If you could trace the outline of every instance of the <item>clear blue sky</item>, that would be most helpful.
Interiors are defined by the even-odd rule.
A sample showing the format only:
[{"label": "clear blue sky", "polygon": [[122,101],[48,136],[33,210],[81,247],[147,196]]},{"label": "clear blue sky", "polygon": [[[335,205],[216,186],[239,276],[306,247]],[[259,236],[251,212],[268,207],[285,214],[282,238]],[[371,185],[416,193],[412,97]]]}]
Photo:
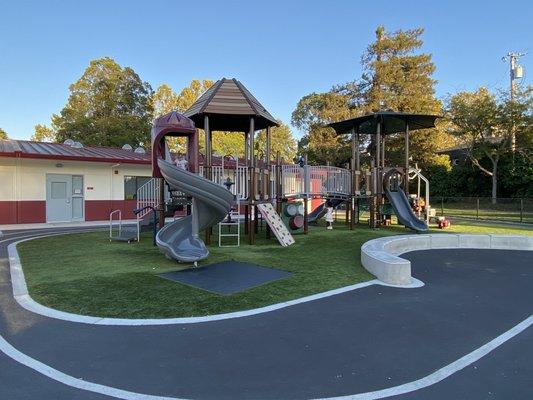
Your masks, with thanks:
[{"label": "clear blue sky", "polygon": [[[160,83],[169,83],[177,92],[193,79],[235,77],[242,81],[275,116],[287,122],[298,100],[310,92],[328,90],[331,86],[360,76],[360,57],[366,46],[373,40],[375,29],[381,23],[389,30],[406,29],[421,26],[425,28],[423,51],[432,53],[436,64],[437,94],[441,96],[461,90],[472,90],[482,85],[495,89],[508,86],[508,68],[500,59],[510,50],[531,52],[533,36],[533,1],[289,1],[110,1],[0,1],[0,126],[13,138],[30,138],[36,123],[49,124],[51,113],[58,113],[67,100],[69,84],[77,80],[91,59],[108,55],[124,66],[130,66],[155,89]],[[521,59],[527,75],[531,66],[531,53]]]}]

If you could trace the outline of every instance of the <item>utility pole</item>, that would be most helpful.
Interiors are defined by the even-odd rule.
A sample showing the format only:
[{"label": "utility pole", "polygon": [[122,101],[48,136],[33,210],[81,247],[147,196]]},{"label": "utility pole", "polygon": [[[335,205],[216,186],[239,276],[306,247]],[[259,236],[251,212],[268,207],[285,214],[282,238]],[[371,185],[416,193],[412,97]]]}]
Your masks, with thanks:
[{"label": "utility pole", "polygon": [[[510,76],[510,97],[511,101],[514,99],[516,90],[516,80],[523,78],[523,67],[518,64],[517,62],[519,58],[525,55],[525,53],[510,52],[502,58],[502,61],[509,62]],[[516,139],[514,130],[513,128],[511,138],[511,149],[513,153],[516,148]]]}]

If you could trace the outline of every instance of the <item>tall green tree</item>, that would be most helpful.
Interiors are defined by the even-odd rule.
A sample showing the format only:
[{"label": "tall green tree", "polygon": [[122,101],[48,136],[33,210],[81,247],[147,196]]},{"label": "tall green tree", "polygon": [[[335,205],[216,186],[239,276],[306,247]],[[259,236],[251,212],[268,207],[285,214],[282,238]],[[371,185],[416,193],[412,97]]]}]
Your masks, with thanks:
[{"label": "tall green tree", "polygon": [[471,163],[483,173],[491,179],[491,196],[495,204],[498,194],[498,181],[500,160],[511,150],[511,140],[513,131],[517,138],[518,148],[525,156],[530,152],[530,144],[527,138],[531,137],[532,107],[531,89],[529,88],[512,99],[502,96],[498,97],[485,88],[481,88],[474,92],[460,92],[450,98],[447,107],[447,115],[452,124],[452,131],[461,141],[464,145]]},{"label": "tall green tree", "polygon": [[[271,155],[273,159],[278,152],[283,160],[290,162],[296,157],[297,151],[297,142],[294,138],[290,129],[289,126],[278,120],[279,126],[271,128]],[[258,133],[255,143],[255,153],[258,158],[265,160],[266,158],[266,132],[263,130]]]},{"label": "tall green tree", "polygon": [[[173,111],[184,112],[191,107],[198,98],[215,83],[211,80],[200,80],[196,79],[191,81],[189,85],[177,93],[168,84],[163,84],[157,88],[151,99],[155,117]],[[237,132],[218,132],[213,133],[212,142],[213,153],[223,156],[228,155],[242,157],[244,156],[244,134]],[[280,126],[271,129],[271,135],[272,157],[279,151],[285,160],[291,160],[295,157],[296,153],[297,144],[288,126],[279,121]],[[266,138],[264,132],[260,132],[257,136],[255,144],[256,157],[264,158],[265,154]],[[168,138],[167,142],[172,151],[182,153],[186,151],[186,143],[184,138]],[[201,153],[205,150],[204,130],[200,130],[200,138],[199,143]]]},{"label": "tall green tree", "polygon": [[151,99],[152,105],[154,112],[154,117],[158,117],[162,115],[166,114],[172,111],[178,110],[179,97],[169,85],[165,84],[161,84],[154,92]]},{"label": "tall green tree", "polygon": [[[208,89],[215,83],[211,80],[192,80],[189,85],[181,90],[179,94],[174,91],[169,85],[165,84],[160,85],[153,94],[151,99],[155,117],[163,115],[172,111],[184,112],[193,105],[196,100]],[[170,138],[166,140],[171,150],[182,153],[186,150],[186,142],[185,138]],[[220,136],[217,142],[212,145],[216,148],[220,147],[217,143],[220,142]],[[223,145],[222,147],[229,147]]]},{"label": "tall green tree", "polygon": [[207,90],[215,83],[211,80],[200,80],[196,79],[191,81],[189,85],[177,93],[167,84],[161,84],[155,91],[152,96],[151,100],[154,111],[154,116],[157,117],[163,115],[172,111],[176,111],[182,113],[192,106],[195,101]]},{"label": "tall green tree", "polygon": [[320,163],[324,164],[327,162],[339,165],[345,163],[348,151],[345,138],[336,135],[333,129],[324,126],[328,123],[348,118],[355,112],[350,105],[350,100],[349,96],[333,90],[325,93],[312,93],[303,97],[298,103],[292,114],[292,124],[306,133],[303,139],[299,144],[299,151],[308,154],[308,163]]},{"label": "tall green tree", "polygon": [[214,81],[210,80],[200,80],[194,79],[188,86],[181,90],[178,96],[177,111],[184,112],[191,107],[198,98],[214,84]]},{"label": "tall green tree", "polygon": [[376,40],[368,46],[361,60],[364,73],[356,86],[358,90],[354,92],[354,97],[361,96],[359,103],[365,112],[372,112],[382,110],[391,110],[400,112],[437,113],[441,111],[441,102],[436,99],[434,86],[436,82],[432,77],[436,69],[430,54],[424,53],[417,53],[423,44],[421,37],[424,31],[423,27],[409,30],[400,30],[393,33],[386,32],[384,26],[379,26],[376,30]]},{"label": "tall green tree", "polygon": [[41,124],[37,124],[34,128],[34,133],[31,138],[31,140],[41,142],[55,142],[56,140],[56,133],[50,128],[45,125]]},{"label": "tall green tree", "polygon": [[122,67],[112,59],[108,57],[92,60],[81,77],[69,87],[70,95],[67,103],[60,113],[52,117],[53,128],[57,135],[57,141],[63,141],[69,138],[88,145],[121,146],[126,143],[135,146],[142,145],[147,146],[150,142],[150,133],[153,111],[151,99],[152,91],[151,87],[147,82],[143,82],[131,67]]},{"label": "tall green tree", "polygon": [[8,137],[7,133],[4,129],[0,128],[0,139],[8,139]]},{"label": "tall green tree", "polygon": [[[298,104],[293,114],[293,124],[306,132],[307,151],[314,154],[315,161],[324,163],[331,160],[331,154],[338,155],[336,163],[343,166],[350,154],[345,139],[334,136],[331,129],[323,127],[326,123],[381,110],[435,114],[440,114],[442,104],[435,96],[434,86],[436,82],[432,77],[435,67],[430,54],[418,52],[423,44],[422,38],[423,28],[388,33],[382,25],[376,29],[376,39],[367,48],[361,59],[363,73],[361,77],[353,81],[335,86],[327,93],[304,96]],[[443,129],[431,129],[433,130],[415,131],[411,136],[411,155],[424,167],[436,163],[443,162],[442,157],[437,157],[435,153],[438,149],[450,146],[454,139]],[[403,135],[389,135],[386,141],[387,159],[392,164],[401,164],[402,150],[404,146]]]}]

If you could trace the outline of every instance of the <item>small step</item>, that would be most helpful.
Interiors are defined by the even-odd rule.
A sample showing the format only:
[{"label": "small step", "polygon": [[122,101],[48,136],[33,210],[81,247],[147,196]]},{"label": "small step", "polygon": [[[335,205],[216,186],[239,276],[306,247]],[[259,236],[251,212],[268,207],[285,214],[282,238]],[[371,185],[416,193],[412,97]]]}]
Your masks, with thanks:
[{"label": "small step", "polygon": [[110,241],[116,241],[127,242],[129,243],[133,241],[137,241],[137,232],[136,230],[126,229],[122,229],[121,233],[119,235],[111,236],[110,237]]},{"label": "small step", "polygon": [[132,237],[133,236],[126,236],[123,235],[119,236],[112,236],[110,237],[110,241],[117,241],[126,242],[130,243],[134,241],[137,241],[137,237],[136,235]]}]

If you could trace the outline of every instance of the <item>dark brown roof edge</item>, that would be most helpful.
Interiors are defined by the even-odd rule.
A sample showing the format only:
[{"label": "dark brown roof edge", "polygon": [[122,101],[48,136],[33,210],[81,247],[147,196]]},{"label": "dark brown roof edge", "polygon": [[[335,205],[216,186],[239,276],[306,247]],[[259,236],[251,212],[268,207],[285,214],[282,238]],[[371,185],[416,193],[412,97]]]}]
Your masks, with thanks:
[{"label": "dark brown roof edge", "polygon": [[261,114],[259,110],[255,107],[253,103],[247,94],[247,92],[250,93],[250,96],[253,96],[243,84],[235,78],[232,78],[234,82],[241,92],[248,103],[252,109],[256,114],[256,116],[258,116],[269,120],[275,124],[275,126],[279,126],[279,123],[277,121],[263,105],[263,104],[258,101],[260,100],[255,99],[259,105],[260,104],[263,108],[263,112],[267,114],[270,117],[268,118]]}]

